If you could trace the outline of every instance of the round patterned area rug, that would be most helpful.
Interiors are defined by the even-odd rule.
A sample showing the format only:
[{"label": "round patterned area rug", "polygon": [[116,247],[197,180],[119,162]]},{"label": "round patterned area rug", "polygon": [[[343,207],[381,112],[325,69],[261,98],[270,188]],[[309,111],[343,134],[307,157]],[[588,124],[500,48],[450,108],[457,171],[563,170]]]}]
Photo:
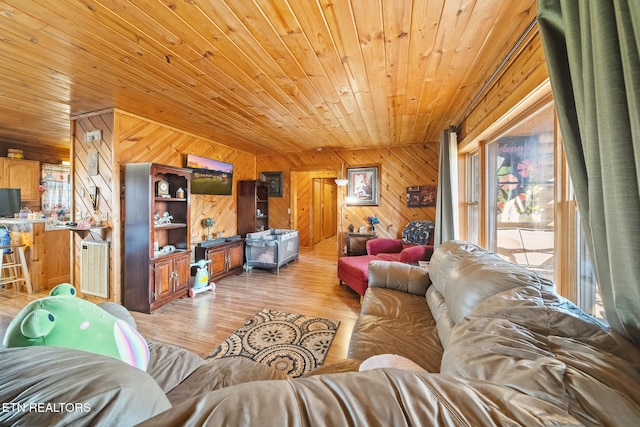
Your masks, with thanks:
[{"label": "round patterned area rug", "polygon": [[228,357],[236,357],[247,358],[272,367],[281,371],[293,377],[300,377],[323,363],[340,323],[339,321],[316,317],[283,312],[275,310],[264,309],[238,329],[212,352],[206,359],[216,359]]}]

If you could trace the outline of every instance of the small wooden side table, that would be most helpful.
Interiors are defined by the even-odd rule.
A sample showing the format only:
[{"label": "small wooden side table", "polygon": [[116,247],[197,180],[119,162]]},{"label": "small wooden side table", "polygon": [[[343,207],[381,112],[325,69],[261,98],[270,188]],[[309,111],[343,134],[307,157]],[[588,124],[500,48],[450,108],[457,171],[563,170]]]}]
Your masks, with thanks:
[{"label": "small wooden side table", "polygon": [[366,246],[366,242],[369,240],[377,237],[376,233],[355,233],[348,232],[346,241],[347,245],[347,256],[358,256],[367,254]]}]

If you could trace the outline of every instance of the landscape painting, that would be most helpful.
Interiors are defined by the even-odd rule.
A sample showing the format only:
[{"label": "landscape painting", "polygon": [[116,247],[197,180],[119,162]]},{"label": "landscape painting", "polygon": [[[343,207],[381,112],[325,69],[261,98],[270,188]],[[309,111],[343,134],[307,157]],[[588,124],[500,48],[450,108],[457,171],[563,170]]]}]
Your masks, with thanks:
[{"label": "landscape painting", "polygon": [[233,186],[233,165],[231,164],[190,154],[188,154],[186,166],[192,169],[191,188],[191,194],[231,195]]}]

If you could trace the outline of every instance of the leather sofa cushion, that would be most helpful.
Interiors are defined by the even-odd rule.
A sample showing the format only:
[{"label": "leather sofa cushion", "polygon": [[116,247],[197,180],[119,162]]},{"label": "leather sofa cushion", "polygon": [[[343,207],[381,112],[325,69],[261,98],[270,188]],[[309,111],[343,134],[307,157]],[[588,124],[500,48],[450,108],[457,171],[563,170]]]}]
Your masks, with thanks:
[{"label": "leather sofa cushion", "polygon": [[539,289],[544,287],[548,290],[554,290],[554,283],[523,267],[504,260],[496,254],[484,252],[475,252],[466,255],[459,260],[452,270],[443,291],[438,288],[443,295],[451,318],[455,323],[459,322],[480,303],[491,296],[509,289],[530,285]]},{"label": "leather sofa cushion", "polygon": [[154,342],[149,342],[150,359],[147,371],[158,383],[166,394],[170,391],[186,378],[195,370],[205,363],[204,359],[194,353],[183,348],[167,344]]},{"label": "leather sofa cushion", "polygon": [[289,379],[289,376],[280,371],[269,366],[258,363],[247,359],[239,358],[223,358],[221,359],[211,360],[203,364],[180,384],[166,395],[173,406],[186,400],[210,391],[248,382],[271,380],[280,380]]},{"label": "leather sofa cushion", "polygon": [[534,286],[526,286],[506,291],[487,299],[453,328],[444,352],[441,370],[443,374],[479,379],[506,386],[555,405],[588,425],[635,425],[640,417],[640,349],[583,312],[568,300]]},{"label": "leather sofa cushion", "polygon": [[397,262],[387,262],[379,260],[374,260],[369,263],[368,267],[369,287],[382,287],[409,293],[415,295],[424,296],[430,283],[429,275],[427,271],[421,268],[403,263]]},{"label": "leather sofa cushion", "polygon": [[492,383],[397,369],[388,368],[367,371],[315,376],[285,381],[263,381],[242,384],[210,392],[189,400],[143,423],[139,427],[158,426],[222,426],[231,425],[262,426],[266,425],[281,426],[291,425],[300,426],[421,426],[425,425],[460,426],[518,425],[531,427],[546,426],[578,426],[582,424],[559,408],[540,400]]},{"label": "leather sofa cushion", "polygon": [[442,347],[445,348],[451,331],[455,325],[448,310],[442,294],[437,290],[435,286],[431,286],[427,289],[426,296],[426,300],[430,310],[436,322],[437,330]]},{"label": "leather sofa cushion", "polygon": [[416,363],[429,372],[439,372],[442,355],[442,348],[440,344],[435,322],[427,306],[424,295],[415,295],[400,291],[376,287],[369,287],[361,309],[361,314],[354,326],[349,346],[348,357],[364,360],[372,356],[392,352],[409,359]]},{"label": "leather sofa cushion", "polygon": [[451,240],[441,244],[433,254],[430,260],[430,266],[429,273],[432,281],[440,293],[445,295],[445,288],[451,274],[453,274],[455,267],[459,260],[470,253],[477,252],[487,252],[485,249],[471,243],[463,241]]},{"label": "leather sofa cushion", "polygon": [[[42,346],[34,346],[0,349],[0,404],[4,409],[0,414],[0,425],[59,426],[81,426],[98,425],[131,426],[170,408],[170,403],[162,390],[152,377],[143,371],[114,358],[74,349]],[[48,403],[52,409],[45,410]],[[35,405],[35,410],[30,410],[31,405]]]}]

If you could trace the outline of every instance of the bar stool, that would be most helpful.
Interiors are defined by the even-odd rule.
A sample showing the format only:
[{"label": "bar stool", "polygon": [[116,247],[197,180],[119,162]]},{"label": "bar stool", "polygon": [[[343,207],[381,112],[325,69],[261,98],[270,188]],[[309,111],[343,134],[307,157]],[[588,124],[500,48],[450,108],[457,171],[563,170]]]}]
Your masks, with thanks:
[{"label": "bar stool", "polygon": [[[0,247],[1,256],[0,259],[0,286],[7,288],[13,285],[18,292],[20,290],[19,285],[26,286],[28,294],[32,294],[33,291],[24,251],[25,245],[6,245]],[[5,252],[6,248],[10,251]]]}]

